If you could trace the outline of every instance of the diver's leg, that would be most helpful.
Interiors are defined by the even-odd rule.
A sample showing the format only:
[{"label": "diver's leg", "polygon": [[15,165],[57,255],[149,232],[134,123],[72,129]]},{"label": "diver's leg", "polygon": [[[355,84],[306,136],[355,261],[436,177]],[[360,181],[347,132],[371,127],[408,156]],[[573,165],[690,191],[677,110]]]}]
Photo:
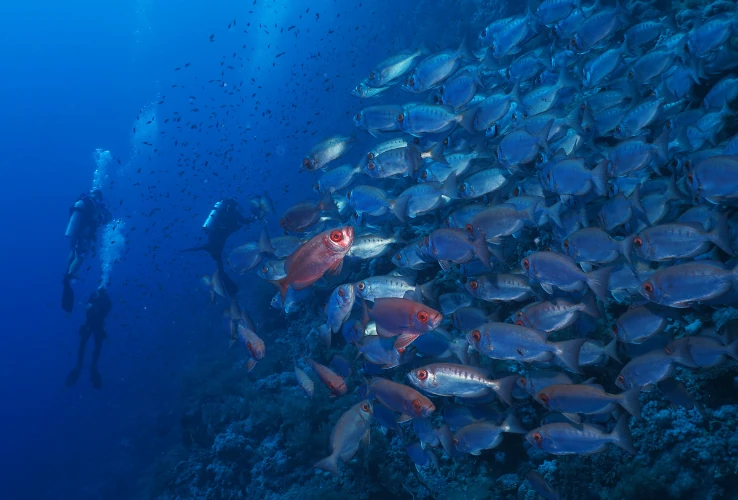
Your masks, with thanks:
[{"label": "diver's leg", "polygon": [[67,386],[74,386],[78,379],[80,370],[81,370],[83,363],[86,346],[92,332],[85,323],[80,328],[80,337],[77,356],[77,365],[72,369],[68,375],[66,383]]},{"label": "diver's leg", "polygon": [[101,389],[102,387],[101,377],[97,368],[97,364],[101,353],[102,344],[105,337],[105,331],[96,331],[94,337],[94,344],[95,342],[91,366],[91,380],[94,388]]}]

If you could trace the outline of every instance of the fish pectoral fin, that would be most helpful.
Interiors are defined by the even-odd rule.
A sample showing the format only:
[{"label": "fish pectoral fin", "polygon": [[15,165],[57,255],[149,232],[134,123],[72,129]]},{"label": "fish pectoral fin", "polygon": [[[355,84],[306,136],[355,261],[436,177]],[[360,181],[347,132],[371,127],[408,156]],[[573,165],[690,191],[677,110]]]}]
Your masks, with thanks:
[{"label": "fish pectoral fin", "polygon": [[550,295],[554,293],[553,286],[548,284],[541,283],[540,285],[545,292]]},{"label": "fish pectoral fin", "polygon": [[568,419],[577,424],[581,424],[581,419],[578,414],[574,413],[562,413],[563,417],[564,416]]},{"label": "fish pectoral fin", "polygon": [[394,345],[394,349],[399,350],[406,347],[412,343],[419,335],[410,333],[404,333],[399,335],[395,341]]},{"label": "fish pectoral fin", "polygon": [[337,275],[341,273],[343,265],[343,259],[339,260],[335,265],[330,268],[329,269],[329,273],[333,275]]},{"label": "fish pectoral fin", "polygon": [[407,421],[412,420],[413,417],[409,415],[403,414],[397,418],[397,423],[402,423]]},{"label": "fish pectoral fin", "polygon": [[363,444],[368,447],[371,443],[370,433],[370,429],[367,429],[367,430],[361,439],[362,444]]},{"label": "fish pectoral fin", "polygon": [[451,261],[443,260],[439,260],[438,262],[442,270],[447,271],[448,271],[451,269],[452,263]]},{"label": "fish pectoral fin", "polygon": [[247,362],[247,369],[249,372],[253,370],[257,363],[257,361],[253,359],[249,359]]}]

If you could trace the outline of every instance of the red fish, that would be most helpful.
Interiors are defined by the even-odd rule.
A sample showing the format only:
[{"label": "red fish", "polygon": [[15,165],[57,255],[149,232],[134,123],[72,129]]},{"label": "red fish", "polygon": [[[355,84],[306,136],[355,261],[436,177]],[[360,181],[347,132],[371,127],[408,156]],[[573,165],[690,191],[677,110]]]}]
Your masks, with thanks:
[{"label": "red fish", "polygon": [[272,281],[279,289],[283,302],[290,284],[295,291],[304,289],[315,283],[328,270],[335,273],[340,272],[344,257],[351,247],[354,236],[354,229],[351,225],[322,232],[309,240],[286,259],[285,266],[286,276],[278,281]]},{"label": "red fish", "polygon": [[343,378],[328,367],[318,363],[311,359],[307,359],[307,361],[311,366],[313,370],[318,376],[323,384],[326,385],[331,392],[331,397],[341,396],[347,393],[347,387]]},{"label": "red fish", "polygon": [[323,199],[316,205],[309,202],[300,203],[288,209],[280,220],[280,224],[284,229],[294,232],[301,232],[305,230],[318,222],[323,211],[327,211],[336,210],[337,208],[330,194],[326,193]]},{"label": "red fish", "polygon": [[378,335],[384,337],[398,336],[393,348],[400,350],[411,343],[419,336],[438,327],[443,319],[443,315],[439,312],[418,302],[403,298],[377,298],[371,311],[367,307],[365,322],[370,318],[376,321]]}]

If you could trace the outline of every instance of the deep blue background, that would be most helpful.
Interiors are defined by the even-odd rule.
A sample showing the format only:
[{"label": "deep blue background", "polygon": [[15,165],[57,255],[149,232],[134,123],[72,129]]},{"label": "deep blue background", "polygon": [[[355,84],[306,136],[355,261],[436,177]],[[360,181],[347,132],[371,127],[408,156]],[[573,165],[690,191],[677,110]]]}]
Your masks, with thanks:
[{"label": "deep blue background", "polygon": [[[209,304],[197,278],[213,270],[206,256],[177,252],[196,243],[205,214],[219,197],[270,192],[280,214],[293,202],[315,198],[310,175],[297,173],[302,154],[316,141],[332,133],[352,133],[351,115],[363,105],[347,93],[376,62],[399,48],[411,48],[420,37],[432,45],[459,39],[459,21],[431,9],[421,3],[403,7],[394,2],[288,2],[116,1],[54,1],[4,2],[0,10],[0,166],[3,176],[0,192],[4,244],[0,246],[3,267],[2,340],[0,351],[0,481],[2,498],[134,498],[156,458],[177,444],[179,413],[188,390],[182,376],[217,358],[238,355],[227,351],[227,336],[220,328],[218,307]],[[91,388],[86,367],[76,388],[65,388],[64,379],[72,366],[86,299],[100,276],[99,257],[86,263],[76,288],[77,306],[69,316],[60,310],[61,279],[69,249],[63,234],[69,207],[80,193],[91,186],[96,148],[109,149],[115,159],[108,173],[114,184],[105,188],[114,216],[125,219],[126,257],[114,268],[110,290],[114,303],[100,367],[105,388],[98,392]],[[174,112],[198,125],[194,131],[163,123]],[[259,283],[255,288],[262,296],[246,305],[254,309],[267,303],[272,290]],[[254,226],[233,239],[241,244],[258,233]],[[153,126],[137,121],[142,112],[156,115]],[[280,234],[275,219],[270,220],[270,233]],[[229,94],[242,81],[241,93]]]}]

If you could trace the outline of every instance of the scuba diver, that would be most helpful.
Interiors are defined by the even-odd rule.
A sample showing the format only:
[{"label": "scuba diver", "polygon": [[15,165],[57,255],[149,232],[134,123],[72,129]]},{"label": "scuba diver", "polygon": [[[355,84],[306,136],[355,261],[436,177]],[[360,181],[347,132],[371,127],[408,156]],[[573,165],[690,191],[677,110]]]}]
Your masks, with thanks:
[{"label": "scuba diver", "polygon": [[98,228],[111,220],[111,215],[103,199],[102,191],[98,189],[94,189],[82,194],[70,209],[70,216],[65,235],[70,238],[71,249],[68,261],[68,266],[63,279],[63,287],[62,308],[67,312],[72,312],[74,304],[74,293],[71,287],[71,279],[75,277],[89,251],[93,249],[97,234]]},{"label": "scuba diver", "polygon": [[208,241],[205,245],[185,250],[185,252],[194,251],[206,251],[215,261],[226,297],[230,300],[230,326],[232,342],[238,337],[237,330],[238,322],[242,317],[242,311],[237,301],[238,286],[226,272],[223,266],[222,254],[227,240],[231,235],[247,224],[251,223],[261,218],[255,214],[248,218],[242,214],[241,208],[235,199],[227,198],[216,203],[203,225],[203,229],[208,237]]},{"label": "scuba diver", "polygon": [[93,356],[90,368],[91,372],[91,381],[94,388],[101,389],[102,385],[101,378],[97,368],[97,364],[101,351],[103,341],[107,336],[104,324],[105,319],[112,309],[112,302],[105,287],[102,286],[93,292],[88,300],[86,311],[86,321],[79,329],[80,337],[76,365],[67,376],[66,385],[70,387],[76,385],[82,366],[85,352],[90,336],[94,336],[94,347]]}]

